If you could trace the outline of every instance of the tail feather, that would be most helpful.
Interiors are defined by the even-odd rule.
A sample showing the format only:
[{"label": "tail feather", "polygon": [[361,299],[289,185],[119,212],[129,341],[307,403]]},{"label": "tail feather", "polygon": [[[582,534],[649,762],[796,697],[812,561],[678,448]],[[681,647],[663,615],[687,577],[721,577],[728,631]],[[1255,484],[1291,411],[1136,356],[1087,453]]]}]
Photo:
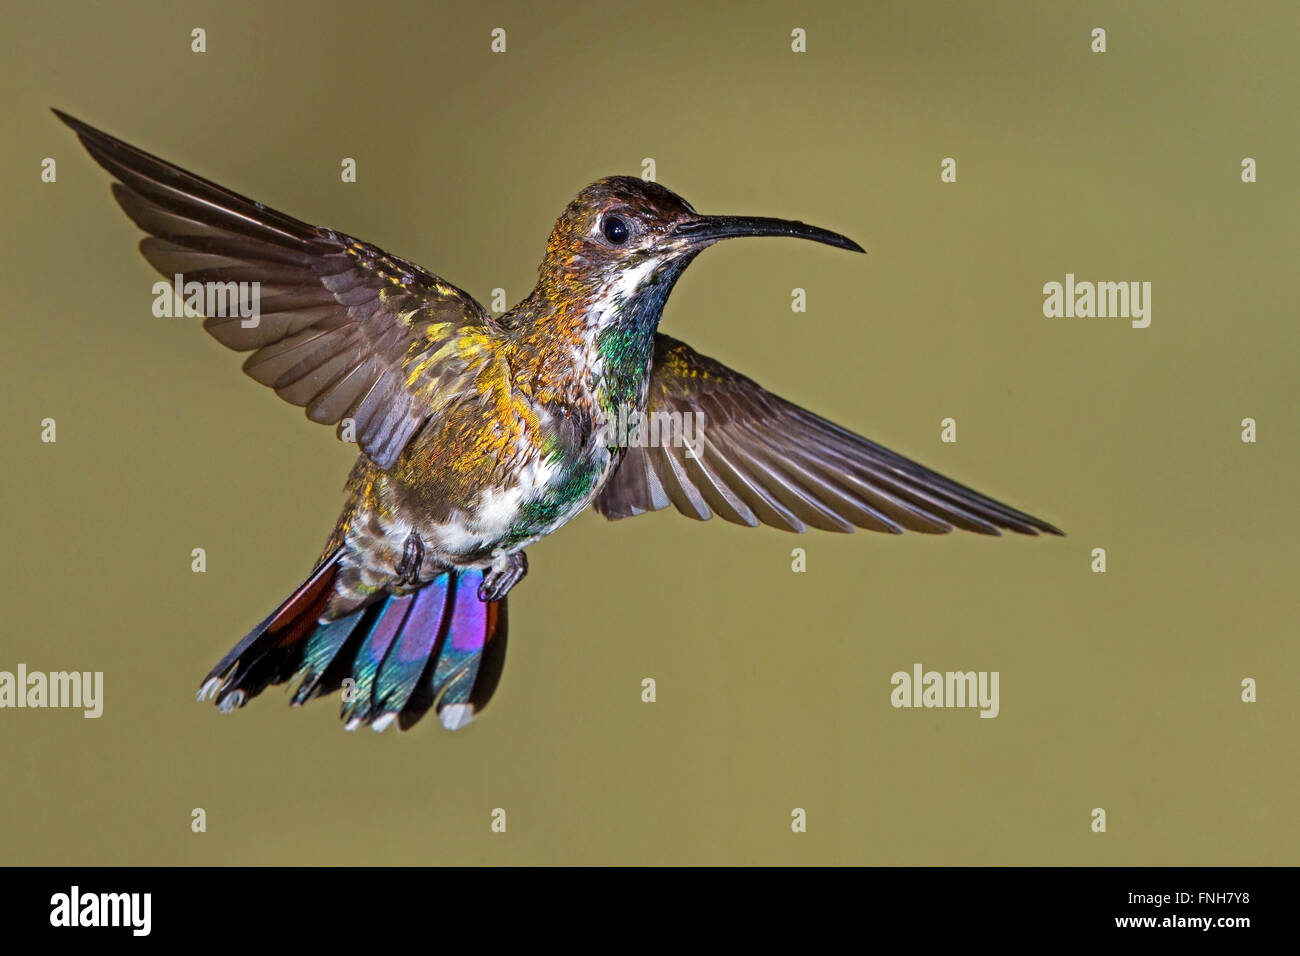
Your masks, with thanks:
[{"label": "tail feather", "polygon": [[244,702],[264,689],[269,681],[264,679],[268,672],[274,672],[297,623],[313,620],[323,612],[337,568],[339,552],[335,551],[317,566],[310,576],[276,609],[235,645],[207,675],[199,693],[200,701],[214,695],[218,705],[227,710]]},{"label": "tail feather", "polygon": [[299,670],[302,676],[291,703],[297,705],[335,689],[325,678],[330,666],[341,656],[340,651],[356,629],[363,616],[369,609],[361,608],[346,616],[330,622],[317,628],[308,641]]},{"label": "tail feather", "polygon": [[433,652],[443,626],[451,584],[449,576],[440,576],[417,593],[395,645],[383,660],[376,679],[374,698],[380,715],[400,713],[410,700]]},{"label": "tail feather", "polygon": [[489,620],[489,606],[478,600],[477,595],[467,588],[457,587],[451,625],[443,648],[436,661],[432,685],[435,707],[440,719],[448,729],[457,729],[472,718],[474,713],[470,700],[470,694],[477,676],[482,651],[492,626]]},{"label": "tail feather", "polygon": [[349,730],[366,723],[380,731],[397,720],[400,730],[410,728],[432,707],[448,730],[463,727],[487,704],[499,680],[506,646],[505,601],[484,603],[476,596],[483,572],[476,570],[446,571],[413,594],[387,596],[342,618],[321,622],[339,566],[340,552],[332,553],[287,600],[233,648],[206,677],[198,698],[213,697],[220,708],[228,712],[242,706],[269,685],[298,681],[291,702],[296,705],[347,687],[341,714]]},{"label": "tail feather", "polygon": [[377,622],[364,639],[355,657],[352,674],[354,684],[344,696],[343,718],[350,730],[369,721],[373,713],[375,681],[380,668],[405,624],[414,595],[401,596],[390,595],[385,600]]}]

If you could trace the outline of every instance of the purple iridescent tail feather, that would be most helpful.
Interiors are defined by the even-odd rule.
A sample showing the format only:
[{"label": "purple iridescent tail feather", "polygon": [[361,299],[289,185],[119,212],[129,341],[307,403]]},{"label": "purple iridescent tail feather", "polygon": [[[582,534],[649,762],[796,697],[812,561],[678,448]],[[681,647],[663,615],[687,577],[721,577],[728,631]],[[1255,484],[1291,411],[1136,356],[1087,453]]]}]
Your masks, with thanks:
[{"label": "purple iridescent tail feather", "polygon": [[483,572],[476,570],[446,571],[417,590],[404,595],[385,595],[346,616],[321,623],[339,565],[339,551],[328,556],[280,606],[239,642],[205,678],[198,699],[212,698],[227,713],[242,706],[270,685],[296,681],[293,705],[342,690],[342,715],[348,729],[367,724],[380,731],[396,721],[400,729],[408,729],[432,708],[446,729],[461,729],[487,704],[499,680],[506,648],[506,600],[484,603],[476,596]]}]

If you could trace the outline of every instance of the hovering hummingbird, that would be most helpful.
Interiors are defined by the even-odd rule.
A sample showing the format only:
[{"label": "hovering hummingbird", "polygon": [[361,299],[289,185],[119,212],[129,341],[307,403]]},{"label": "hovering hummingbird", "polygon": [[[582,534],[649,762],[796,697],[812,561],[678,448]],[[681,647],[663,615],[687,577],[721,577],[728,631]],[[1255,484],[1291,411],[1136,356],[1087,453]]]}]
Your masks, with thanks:
[{"label": "hovering hummingbird", "polygon": [[[588,185],[570,202],[551,231],[534,290],[499,318],[443,279],[364,241],[295,219],[172,165],[55,110],[112,177],[115,200],[144,232],[140,251],[163,275],[200,283],[261,283],[260,315],[254,324],[236,315],[208,315],[204,328],[226,347],[253,353],[242,366],[251,377],[356,441],[361,452],[346,485],[346,504],[311,575],[209,672],[198,694],[231,712],[272,684],[296,681],[293,704],[343,689],[345,726],[410,727],[432,708],[448,730],[462,728],[484,707],[498,683],[505,654],[507,593],[527,574],[525,548],[568,522],[589,505],[611,520],[674,506],[685,515],[788,530],[872,531],[1062,533],[1051,525],[969,489],[766,391],[755,382],[657,331],[666,300],[683,270],[704,248],[735,236],[788,236],[862,253],[846,236],[798,222],[759,217],[703,216],[666,187],[617,175]],[[677,412],[700,423],[694,442],[627,442],[611,436],[608,422]]]}]

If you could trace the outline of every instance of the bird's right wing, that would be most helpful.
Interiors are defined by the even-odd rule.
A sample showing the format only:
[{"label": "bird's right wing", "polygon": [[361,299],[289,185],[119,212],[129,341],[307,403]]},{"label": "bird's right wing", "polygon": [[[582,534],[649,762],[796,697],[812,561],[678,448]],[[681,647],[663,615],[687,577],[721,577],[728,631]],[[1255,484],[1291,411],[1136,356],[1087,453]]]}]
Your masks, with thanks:
[{"label": "bird's right wing", "polygon": [[254,351],[244,364],[245,372],[323,424],[351,421],[358,446],[382,468],[390,468],[415,432],[457,385],[468,354],[482,354],[482,342],[490,335],[491,318],[472,297],[420,267],[346,235],[299,221],[190,173],[55,110],[56,115],[74,130],[94,159],[117,179],[112,192],[123,209],[148,236],[139,246],[146,259],[168,279],[180,273],[186,283],[260,283],[257,324],[239,314],[208,315],[204,326],[220,343],[239,351]]},{"label": "bird's right wing", "polygon": [[940,534],[956,528],[995,535],[1006,529],[1025,534],[1062,533],[1048,523],[993,500],[770,393],[751,380],[663,334],[657,334],[647,402],[648,415],[671,415],[672,429],[692,415],[697,423],[681,441],[659,428],[657,443],[634,443],[595,500],[595,509],[611,520],[672,506],[687,516],[705,521],[714,513],[731,522],[753,526],[760,523],[798,533],[811,526],[846,533],[857,527],[894,533],[910,530]]}]

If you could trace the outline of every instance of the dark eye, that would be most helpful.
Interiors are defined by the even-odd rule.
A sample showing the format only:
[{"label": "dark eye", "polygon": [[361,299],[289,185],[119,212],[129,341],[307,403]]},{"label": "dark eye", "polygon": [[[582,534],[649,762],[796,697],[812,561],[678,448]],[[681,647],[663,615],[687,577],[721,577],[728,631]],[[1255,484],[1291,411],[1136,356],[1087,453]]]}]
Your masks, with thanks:
[{"label": "dark eye", "polygon": [[626,242],[629,236],[629,230],[625,220],[615,215],[608,215],[603,219],[602,230],[604,235],[610,243],[618,245]]}]

